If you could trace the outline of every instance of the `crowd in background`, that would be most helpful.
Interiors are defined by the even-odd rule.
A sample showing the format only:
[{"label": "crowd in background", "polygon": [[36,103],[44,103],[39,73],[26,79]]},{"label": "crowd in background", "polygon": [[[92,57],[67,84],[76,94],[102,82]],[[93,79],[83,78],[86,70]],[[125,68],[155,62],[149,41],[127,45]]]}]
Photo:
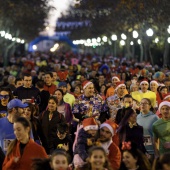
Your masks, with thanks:
[{"label": "crowd in background", "polygon": [[55,54],[35,52],[22,57],[16,56],[12,56],[9,62],[9,66],[0,68],[0,145],[1,149],[0,156],[1,163],[0,167],[4,170],[40,170],[46,170],[50,169],[57,170],[68,170],[72,169],[81,170],[149,170],[166,170],[170,169],[169,157],[170,152],[170,68],[167,66],[152,65],[148,62],[139,63],[132,59],[128,59],[121,57],[75,54],[71,52],[60,52]]}]

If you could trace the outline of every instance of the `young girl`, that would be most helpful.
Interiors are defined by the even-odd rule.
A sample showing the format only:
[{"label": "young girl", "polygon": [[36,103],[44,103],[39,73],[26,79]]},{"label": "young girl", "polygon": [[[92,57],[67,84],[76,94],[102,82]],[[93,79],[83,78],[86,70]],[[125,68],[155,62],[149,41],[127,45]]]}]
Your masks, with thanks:
[{"label": "young girl", "polygon": [[89,154],[87,161],[87,164],[86,164],[82,167],[77,170],[112,170],[112,169],[109,164],[107,157],[107,156],[104,149],[102,147],[98,146],[95,146],[91,148],[90,147]]},{"label": "young girl", "polygon": [[32,170],[71,170],[71,169],[68,164],[69,160],[69,158],[67,154],[64,150],[58,149],[59,150],[55,150],[50,157],[51,158],[45,159],[34,159],[33,162],[32,166]]}]

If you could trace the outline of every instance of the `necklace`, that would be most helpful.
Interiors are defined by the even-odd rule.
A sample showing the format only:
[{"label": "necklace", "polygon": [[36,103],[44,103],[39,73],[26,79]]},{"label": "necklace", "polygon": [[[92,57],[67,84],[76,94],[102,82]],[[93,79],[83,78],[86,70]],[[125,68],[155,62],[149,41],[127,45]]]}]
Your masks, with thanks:
[{"label": "necklace", "polygon": [[135,169],[128,169],[131,170],[136,170],[140,167],[139,166],[138,164]]}]

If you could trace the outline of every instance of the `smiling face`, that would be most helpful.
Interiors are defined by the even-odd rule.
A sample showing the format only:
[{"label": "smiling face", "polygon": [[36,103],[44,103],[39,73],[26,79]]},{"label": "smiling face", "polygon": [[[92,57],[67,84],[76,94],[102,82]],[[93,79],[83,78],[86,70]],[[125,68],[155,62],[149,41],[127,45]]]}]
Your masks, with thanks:
[{"label": "smiling face", "polygon": [[157,92],[158,85],[155,83],[151,83],[150,86],[151,91],[156,92]]},{"label": "smiling face", "polygon": [[20,141],[22,144],[25,140],[26,142],[29,138],[30,127],[29,129],[29,127],[25,128],[21,123],[17,122],[16,123],[15,122],[13,126],[14,130],[14,133],[18,141]]},{"label": "smiling face", "polygon": [[170,107],[165,105],[163,105],[160,110],[160,112],[162,115],[162,119],[165,120],[170,120]]},{"label": "smiling face", "polygon": [[92,83],[90,84],[84,89],[84,93],[86,97],[90,97],[94,95],[94,85]]},{"label": "smiling face", "polygon": [[103,151],[99,150],[94,150],[89,160],[89,161],[91,164],[92,169],[103,170],[104,165],[106,161],[105,155]]},{"label": "smiling face", "polygon": [[66,157],[63,155],[58,155],[54,156],[50,164],[52,169],[55,170],[67,170],[68,166],[68,162]]},{"label": "smiling face", "polygon": [[23,114],[25,118],[27,118],[29,121],[31,117],[31,109],[29,107],[25,107],[27,108],[24,108],[24,114]]},{"label": "smiling face", "polygon": [[140,86],[141,90],[143,93],[147,92],[149,86],[148,83],[142,83]]},{"label": "smiling face", "polygon": [[123,160],[122,160],[127,168],[128,169],[135,169],[137,165],[137,158],[134,158],[130,152],[126,151],[124,151],[123,154]]},{"label": "smiling face", "polygon": [[48,102],[48,110],[51,111],[55,111],[57,108],[57,103],[52,99],[51,98]]}]

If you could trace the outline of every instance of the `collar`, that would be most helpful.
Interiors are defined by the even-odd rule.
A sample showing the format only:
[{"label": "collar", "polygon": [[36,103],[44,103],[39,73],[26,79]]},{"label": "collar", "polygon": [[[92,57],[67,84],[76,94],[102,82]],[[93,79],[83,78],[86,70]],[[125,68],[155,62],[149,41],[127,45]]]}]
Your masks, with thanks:
[{"label": "collar", "polygon": [[112,139],[109,140],[109,141],[102,143],[102,148],[105,150],[106,154],[109,154],[109,150],[108,149],[112,142]]},{"label": "collar", "polygon": [[132,124],[133,123],[129,122],[129,127],[132,128],[135,126],[137,126],[137,123],[136,122]]}]

